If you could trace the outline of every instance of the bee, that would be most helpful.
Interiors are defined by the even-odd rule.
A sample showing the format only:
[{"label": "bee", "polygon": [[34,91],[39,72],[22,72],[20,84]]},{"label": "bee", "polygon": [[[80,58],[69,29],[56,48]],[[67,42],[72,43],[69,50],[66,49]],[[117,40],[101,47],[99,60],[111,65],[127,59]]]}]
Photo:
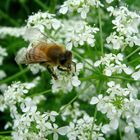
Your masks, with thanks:
[{"label": "bee", "polygon": [[76,72],[76,67],[74,62],[72,60],[72,52],[65,49],[66,48],[62,45],[57,44],[55,43],[39,42],[38,44],[34,45],[33,46],[33,47],[26,51],[23,58],[20,60],[18,59],[22,56],[18,55],[20,56],[17,55],[15,59],[18,64],[33,64],[38,63],[46,67],[48,71],[53,77],[56,81],[58,79],[56,74],[54,72],[54,66],[57,66],[58,70],[70,72],[72,68],[72,65],[74,65]]}]

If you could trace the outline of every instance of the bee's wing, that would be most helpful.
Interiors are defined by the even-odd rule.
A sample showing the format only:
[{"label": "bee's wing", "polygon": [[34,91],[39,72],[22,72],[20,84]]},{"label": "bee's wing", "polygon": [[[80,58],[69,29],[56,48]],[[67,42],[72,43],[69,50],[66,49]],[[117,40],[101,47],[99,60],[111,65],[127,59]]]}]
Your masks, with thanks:
[{"label": "bee's wing", "polygon": [[25,62],[24,62],[26,57],[27,49],[28,48],[23,47],[25,48],[22,48],[18,51],[16,56],[15,59],[16,63],[19,64],[25,64]]},{"label": "bee's wing", "polygon": [[37,47],[33,48],[32,48],[28,50],[26,50],[26,54],[25,52],[22,56],[21,53],[18,53],[15,59],[18,64],[29,64],[36,63],[47,62],[46,55],[41,51],[37,49]]}]

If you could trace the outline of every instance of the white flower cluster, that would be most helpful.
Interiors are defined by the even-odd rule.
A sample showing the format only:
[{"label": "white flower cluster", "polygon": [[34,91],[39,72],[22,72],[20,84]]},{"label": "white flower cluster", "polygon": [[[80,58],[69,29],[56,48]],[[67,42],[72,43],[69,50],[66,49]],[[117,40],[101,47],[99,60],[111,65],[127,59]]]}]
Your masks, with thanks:
[{"label": "white flower cluster", "polygon": [[8,35],[16,37],[22,37],[24,35],[25,31],[25,27],[19,27],[21,28],[13,27],[0,27],[0,38],[3,38],[7,36]]},{"label": "white flower cluster", "polygon": [[140,21],[140,14],[139,16],[136,12],[132,12],[127,9],[127,7],[121,6],[120,8],[116,8],[116,9],[111,6],[108,9],[108,10],[110,13],[110,15],[112,15],[116,18],[111,22],[115,25],[114,26],[113,28],[117,31],[114,31],[107,39],[107,43],[111,43],[112,45],[111,47],[114,49],[120,49],[125,46],[129,45],[131,47],[135,46],[133,45],[138,45],[139,47],[140,43],[139,29]]},{"label": "white flower cluster", "polygon": [[125,119],[126,121],[125,131],[126,133],[130,132],[133,133],[135,129],[136,128],[140,128],[140,107],[139,109],[140,104],[140,100],[137,99],[137,93],[138,91],[128,84],[127,87],[128,88],[123,88],[119,85],[121,84],[117,84],[113,81],[109,82],[107,84],[109,88],[107,90],[107,95],[103,96],[102,94],[98,95],[98,97],[92,97],[90,104],[97,105],[97,110],[106,115],[106,116],[109,120],[110,121],[109,124],[105,124],[102,128],[103,133],[107,133],[113,130],[116,130],[119,126],[120,119]]},{"label": "white flower cluster", "polygon": [[[39,111],[33,110],[30,109],[27,113],[26,111],[23,115],[16,116],[16,119],[14,121],[13,129],[16,131],[12,132],[13,137],[15,140],[19,139],[23,140],[27,139],[44,140],[48,140],[47,137],[49,135],[53,134],[53,140],[58,140],[58,134],[63,136],[64,134],[65,136],[68,130],[68,128],[67,126],[59,127],[58,126],[55,122],[55,119],[58,114],[58,113],[54,111],[48,112],[44,112],[42,115]],[[29,97],[29,103],[26,104],[29,106],[31,106],[31,101]]]},{"label": "white flower cluster", "polygon": [[69,73],[58,71],[56,68],[55,72],[58,77],[58,79],[56,80],[52,79],[51,81],[52,85],[52,92],[55,93],[59,92],[60,91],[64,91],[62,92],[66,93],[70,92],[73,88],[74,87],[78,87],[81,83],[81,82],[78,78],[79,73],[83,66],[82,63],[77,63],[76,66],[76,71],[75,73],[75,68],[73,67],[71,71]]},{"label": "white flower cluster", "polygon": [[105,54],[105,56],[103,57],[101,57],[101,59],[96,61],[94,64],[95,67],[97,67],[101,65],[105,66],[104,69],[104,73],[106,76],[110,76],[114,73],[117,72],[115,73],[120,73],[124,72],[129,75],[132,73],[132,69],[126,66],[126,64],[122,64],[123,59],[123,55],[119,53],[119,54],[116,55],[111,53],[109,54]]},{"label": "white flower cluster", "polygon": [[[78,119],[74,122],[70,122],[68,131],[67,136],[69,140],[77,140],[75,139],[82,140],[86,140],[90,139],[95,140],[105,140],[102,132],[101,131],[102,126],[100,125],[96,125],[94,121],[94,126],[92,126],[93,124],[94,118],[89,116],[90,115],[86,114],[84,116]],[[92,133],[92,136],[90,136],[90,133]]]},{"label": "white flower cluster", "polygon": [[16,103],[19,103],[23,101],[24,99],[25,94],[27,94],[29,89],[33,88],[34,86],[35,88],[35,84],[33,83],[22,83],[22,84],[19,82],[15,82],[17,83],[13,83],[10,87],[9,85],[8,88],[1,97],[0,110],[2,111],[10,107],[11,113],[15,113],[16,110],[17,112],[16,107]]},{"label": "white flower cluster", "polygon": [[85,19],[86,18],[88,13],[89,13],[91,7],[96,7],[103,6],[100,1],[101,0],[67,0],[67,2],[66,0],[62,6],[61,5],[59,12],[63,14],[67,14],[65,13],[70,12],[77,11],[79,14],[80,12],[81,18]]},{"label": "white flower cluster", "polygon": [[10,110],[10,114],[13,120],[13,122],[12,123],[8,122],[5,127],[5,128],[12,127],[13,131],[12,130],[12,135],[14,140],[20,139],[21,140],[31,139],[42,140],[47,140],[47,136],[51,134],[53,134],[53,138],[54,140],[58,140],[58,134],[64,136],[62,135],[66,135],[68,128],[67,126],[61,127],[57,127],[59,126],[55,123],[55,119],[58,114],[57,112],[53,111],[41,113],[42,112],[37,111],[37,104],[41,103],[39,102],[45,99],[45,97],[41,95],[40,96],[36,96],[32,98],[27,96],[27,94],[31,88],[35,87],[38,82],[37,83],[36,78],[33,82],[29,83],[23,83],[17,82],[8,87],[8,88],[1,97],[0,100],[0,110],[3,111],[6,109],[8,109]]},{"label": "white flower cluster", "polygon": [[86,112],[82,110],[79,109],[80,105],[78,102],[74,102],[73,105],[71,105],[66,108],[64,107],[66,106],[63,106],[59,109],[62,110],[64,109],[64,112],[63,110],[61,114],[62,120],[66,121],[69,117],[70,118],[74,121],[75,121],[80,117],[82,117],[85,113],[86,115]]},{"label": "white flower cluster", "polygon": [[44,33],[45,28],[46,29],[49,30],[53,29],[56,30],[61,26],[61,22],[60,21],[56,19],[54,14],[51,14],[47,12],[40,12],[36,13],[30,16],[29,17],[27,21],[27,28],[36,28],[40,30],[40,31]]},{"label": "white flower cluster", "polygon": [[56,36],[59,36],[56,38],[60,38],[64,39],[64,44],[66,44],[66,48],[69,50],[71,50],[73,46],[76,47],[78,47],[78,45],[84,45],[86,43],[91,46],[93,47],[95,42],[95,38],[94,37],[97,32],[98,30],[99,32],[99,29],[95,27],[92,27],[85,22],[80,20],[81,21],[70,20],[68,21],[63,21],[63,25],[62,27]]},{"label": "white flower cluster", "polygon": [[[68,131],[67,134],[66,134],[69,140],[86,140],[90,139],[97,140],[105,140],[103,136],[103,133],[101,131],[102,127],[101,123],[100,125],[96,125],[96,120],[92,117],[89,116],[84,110],[80,110],[80,104],[78,102],[74,102],[73,105],[67,106],[65,109],[65,106],[62,106],[60,110],[60,111],[64,109],[64,110],[65,111],[61,112],[61,116],[64,121],[71,120],[68,127]],[[94,122],[94,126],[92,126],[93,124],[93,120]],[[92,137],[91,135],[92,132]]]}]

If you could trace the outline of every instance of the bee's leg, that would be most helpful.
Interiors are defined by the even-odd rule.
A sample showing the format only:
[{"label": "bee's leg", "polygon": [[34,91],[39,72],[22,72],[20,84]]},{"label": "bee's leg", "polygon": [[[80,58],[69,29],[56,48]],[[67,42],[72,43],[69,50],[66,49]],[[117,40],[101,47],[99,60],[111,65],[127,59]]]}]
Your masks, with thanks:
[{"label": "bee's leg", "polygon": [[72,61],[72,64],[74,67],[76,73],[76,63]]},{"label": "bee's leg", "polygon": [[39,64],[45,67],[47,66],[47,63],[45,62],[40,62]]},{"label": "bee's leg", "polygon": [[62,68],[61,66],[57,66],[57,68],[61,71],[69,71],[65,68]]},{"label": "bee's leg", "polygon": [[52,75],[55,80],[57,80],[58,79],[55,73],[54,72],[53,68],[49,65],[47,65],[47,68],[48,72]]}]

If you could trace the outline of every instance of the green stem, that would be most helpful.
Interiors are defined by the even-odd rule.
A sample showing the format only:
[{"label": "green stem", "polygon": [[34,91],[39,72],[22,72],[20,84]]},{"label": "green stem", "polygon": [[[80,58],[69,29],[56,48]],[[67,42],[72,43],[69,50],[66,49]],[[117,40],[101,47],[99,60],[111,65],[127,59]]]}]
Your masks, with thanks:
[{"label": "green stem", "polygon": [[120,129],[119,127],[119,132],[120,140],[122,140],[122,134]]},{"label": "green stem", "polygon": [[40,0],[35,0],[36,3],[42,8],[43,8],[44,11],[47,11],[48,9],[46,5],[45,7],[45,3],[44,3]]},{"label": "green stem", "polygon": [[[25,81],[27,81],[27,77],[25,73],[23,73],[23,77]],[[23,70],[23,68],[21,64],[20,63],[19,68],[22,72]]]},{"label": "green stem", "polygon": [[135,62],[136,62],[140,61],[140,57],[137,57],[137,58],[130,61],[127,63],[131,64]]},{"label": "green stem", "polygon": [[77,52],[73,51],[71,52],[75,55],[84,62],[85,62],[90,66],[93,68],[91,69],[94,73],[99,74],[93,65],[89,63],[89,62],[84,59],[86,58],[81,57]]},{"label": "green stem", "polygon": [[32,97],[42,95],[48,93],[52,92],[51,91],[51,89],[38,93],[36,93],[28,96]]},{"label": "green stem", "polygon": [[[91,129],[90,134],[89,140],[92,140],[92,134],[94,127],[96,117],[97,113],[97,107],[95,107],[94,116]],[[104,82],[103,78],[102,80],[99,80],[99,86],[98,84],[99,89],[98,87],[99,91],[98,89],[98,95],[99,93],[100,95],[103,88]]]},{"label": "green stem", "polygon": [[70,99],[70,103],[69,101],[63,108],[60,108],[62,109],[58,112],[61,113],[70,105],[82,94],[80,93],[84,93],[82,92],[86,90],[90,87],[88,86],[85,88],[80,92],[71,100]]},{"label": "green stem", "polygon": [[89,140],[93,140],[92,137],[92,133],[94,126],[97,113],[97,109],[95,107],[94,115],[92,123],[92,127],[91,128]]},{"label": "green stem", "polygon": [[[87,77],[78,78],[82,81],[85,81],[93,79],[97,79],[97,80],[101,79],[104,80],[108,78],[113,79],[120,79],[130,81],[134,81],[134,82],[136,81],[130,78],[127,78],[119,76],[111,76],[99,75],[97,76],[96,74],[92,74],[94,75],[91,75]],[[140,80],[137,80],[137,82],[140,82]]]},{"label": "green stem", "polygon": [[130,81],[136,82],[140,82],[140,80],[135,81],[135,80],[132,79],[119,76],[111,76],[108,78],[119,79]]},{"label": "green stem", "polygon": [[12,132],[12,130],[8,130],[10,131],[0,131],[0,135],[4,134],[8,134]]},{"label": "green stem", "polygon": [[104,54],[103,43],[103,38],[102,25],[101,17],[100,8],[98,8],[98,16],[99,24],[100,34],[100,38],[101,52],[102,56]]},{"label": "green stem", "polygon": [[79,81],[85,81],[93,79],[97,79],[96,75],[94,74],[92,75],[91,75],[87,77],[78,78],[81,80]]},{"label": "green stem", "polygon": [[10,81],[11,81],[16,78],[29,71],[29,69],[27,68],[23,70],[5,79],[0,81],[0,84],[6,83]]},{"label": "green stem", "polygon": [[71,101],[67,103],[67,104],[58,112],[61,113],[70,105],[80,96],[82,92],[89,88],[89,86],[84,89],[79,93],[71,100],[69,100]]},{"label": "green stem", "polygon": [[73,99],[62,108],[59,112],[60,113],[61,113],[70,105],[79,97],[79,94],[77,94]]},{"label": "green stem", "polygon": [[131,53],[127,56],[123,59],[125,60],[128,59],[130,57],[138,51],[140,50],[140,47],[138,48]]}]

